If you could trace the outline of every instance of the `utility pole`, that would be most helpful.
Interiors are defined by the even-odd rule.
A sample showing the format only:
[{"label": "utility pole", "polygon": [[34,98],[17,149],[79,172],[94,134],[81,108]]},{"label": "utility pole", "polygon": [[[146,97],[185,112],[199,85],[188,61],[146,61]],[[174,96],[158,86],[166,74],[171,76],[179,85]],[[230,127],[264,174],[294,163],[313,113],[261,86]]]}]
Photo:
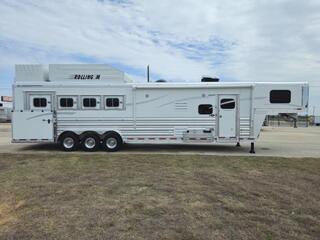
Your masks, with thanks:
[{"label": "utility pole", "polygon": [[150,80],[150,74],[149,65],[147,65],[147,80],[148,84]]}]

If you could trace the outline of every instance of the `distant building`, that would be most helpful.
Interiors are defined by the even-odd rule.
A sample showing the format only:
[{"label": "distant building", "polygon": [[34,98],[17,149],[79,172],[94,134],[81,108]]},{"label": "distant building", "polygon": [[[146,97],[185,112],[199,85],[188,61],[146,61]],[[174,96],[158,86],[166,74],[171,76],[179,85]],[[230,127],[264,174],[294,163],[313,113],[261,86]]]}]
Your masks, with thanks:
[{"label": "distant building", "polygon": [[12,109],[12,97],[10,96],[1,96],[0,101],[0,122],[4,122],[11,121]]}]

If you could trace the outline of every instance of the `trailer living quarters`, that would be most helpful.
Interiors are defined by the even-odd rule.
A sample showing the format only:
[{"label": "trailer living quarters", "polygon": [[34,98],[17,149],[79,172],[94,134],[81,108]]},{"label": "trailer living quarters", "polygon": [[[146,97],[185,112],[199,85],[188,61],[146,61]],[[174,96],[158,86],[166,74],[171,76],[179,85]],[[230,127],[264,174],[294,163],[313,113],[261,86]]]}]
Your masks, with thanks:
[{"label": "trailer living quarters", "polygon": [[308,83],[243,83],[229,82],[169,83],[134,83],[122,72],[107,65],[89,64],[53,64],[48,66],[38,65],[16,65],[16,76],[13,88],[14,99],[12,129],[13,142],[52,142],[59,143],[64,150],[71,151],[80,147],[89,152],[101,147],[108,151],[117,151],[123,143],[163,143],[167,144],[186,143],[230,143],[251,142],[251,152],[254,152],[254,143],[258,137],[266,115],[282,113],[304,113],[308,106]]}]

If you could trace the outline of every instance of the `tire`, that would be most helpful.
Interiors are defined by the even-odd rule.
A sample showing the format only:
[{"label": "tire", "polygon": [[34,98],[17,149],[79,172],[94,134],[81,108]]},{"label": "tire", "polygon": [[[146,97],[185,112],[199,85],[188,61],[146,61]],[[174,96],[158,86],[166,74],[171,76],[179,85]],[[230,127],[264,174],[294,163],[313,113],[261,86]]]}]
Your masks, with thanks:
[{"label": "tire", "polygon": [[74,151],[78,149],[79,145],[79,139],[77,135],[73,133],[69,132],[62,135],[59,139],[59,143],[61,148],[65,151]]},{"label": "tire", "polygon": [[81,139],[81,146],[84,151],[93,152],[91,151],[96,151],[100,145],[100,139],[98,135],[94,133],[86,133],[88,134],[84,134]]},{"label": "tire", "polygon": [[117,151],[122,147],[123,143],[122,139],[119,134],[118,134],[114,132],[109,132],[111,133],[107,133],[103,138],[102,142],[102,146],[104,150],[109,152],[113,152]]}]

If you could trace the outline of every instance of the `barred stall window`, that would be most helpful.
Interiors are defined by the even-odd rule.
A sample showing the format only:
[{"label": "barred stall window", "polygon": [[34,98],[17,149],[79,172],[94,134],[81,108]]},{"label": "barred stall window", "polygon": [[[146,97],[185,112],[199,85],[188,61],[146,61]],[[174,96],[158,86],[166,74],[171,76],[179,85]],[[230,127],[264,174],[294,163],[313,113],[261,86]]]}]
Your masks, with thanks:
[{"label": "barred stall window", "polygon": [[119,107],[119,98],[106,98],[106,106],[109,107]]},{"label": "barred stall window", "polygon": [[33,106],[36,107],[46,107],[47,105],[47,99],[45,98],[34,98],[33,101]]},{"label": "barred stall window", "polygon": [[73,99],[74,98],[60,98],[60,107],[73,107],[74,102]]},{"label": "barred stall window", "polygon": [[96,98],[84,98],[83,101],[83,106],[86,107],[96,107],[97,103]]}]

